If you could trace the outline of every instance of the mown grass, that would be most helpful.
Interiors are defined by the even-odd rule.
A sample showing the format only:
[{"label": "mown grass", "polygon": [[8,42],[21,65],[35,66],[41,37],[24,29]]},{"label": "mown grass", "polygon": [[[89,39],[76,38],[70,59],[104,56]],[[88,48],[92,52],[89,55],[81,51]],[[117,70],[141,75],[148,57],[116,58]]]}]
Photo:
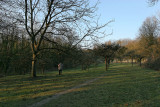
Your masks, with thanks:
[{"label": "mown grass", "polygon": [[152,70],[146,69],[141,68],[137,66],[132,67],[130,64],[112,64],[108,72],[105,72],[103,77],[102,78],[96,81],[91,84],[81,88],[79,90],[68,93],[57,98],[42,106],[49,107],[122,107],[126,106],[135,107],[160,107],[160,72]]},{"label": "mown grass", "polygon": [[30,75],[21,75],[11,76],[0,78],[0,107],[23,107],[31,105],[48,97],[50,97],[56,93],[60,92],[82,83],[87,80],[89,80],[97,77],[103,73],[104,73],[104,67],[101,65],[97,67],[94,67],[86,71],[83,71],[79,69],[75,69],[65,70],[63,71],[62,75],[59,76],[57,71],[48,72],[44,75],[38,74],[38,77],[34,78],[30,77]]}]

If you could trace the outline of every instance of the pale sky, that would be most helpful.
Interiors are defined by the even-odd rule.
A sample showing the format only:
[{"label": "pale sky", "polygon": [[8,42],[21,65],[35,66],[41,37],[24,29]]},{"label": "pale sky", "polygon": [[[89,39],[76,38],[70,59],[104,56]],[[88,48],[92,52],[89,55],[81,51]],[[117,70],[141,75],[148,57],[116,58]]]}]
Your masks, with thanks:
[{"label": "pale sky", "polygon": [[[154,6],[151,7],[147,2],[147,0],[99,0],[100,2],[99,6],[98,4],[98,9],[97,14],[101,15],[100,22],[103,23],[113,19],[116,21],[114,22],[112,22],[106,29],[110,34],[112,28],[113,30],[113,35],[111,35],[105,38],[105,41],[111,40],[128,39],[134,39],[136,38],[138,34],[138,30],[146,18],[154,15],[158,15],[159,12],[160,14],[160,3],[158,3]],[[90,0],[91,4],[96,2],[98,0]]]}]

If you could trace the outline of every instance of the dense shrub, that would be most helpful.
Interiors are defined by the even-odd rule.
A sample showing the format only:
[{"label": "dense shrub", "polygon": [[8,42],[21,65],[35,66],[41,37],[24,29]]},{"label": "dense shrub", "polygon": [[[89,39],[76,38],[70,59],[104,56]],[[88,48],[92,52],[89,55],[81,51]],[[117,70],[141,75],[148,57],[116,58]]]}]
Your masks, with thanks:
[{"label": "dense shrub", "polygon": [[156,70],[160,70],[160,57],[158,58],[157,58],[154,60],[148,59],[148,60],[145,64],[146,67]]}]

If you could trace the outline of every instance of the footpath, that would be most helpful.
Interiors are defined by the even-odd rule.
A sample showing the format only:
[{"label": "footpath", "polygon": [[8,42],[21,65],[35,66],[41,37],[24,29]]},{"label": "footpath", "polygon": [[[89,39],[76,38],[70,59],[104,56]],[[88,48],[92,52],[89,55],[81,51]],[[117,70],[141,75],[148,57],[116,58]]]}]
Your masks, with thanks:
[{"label": "footpath", "polygon": [[42,106],[52,100],[56,99],[60,96],[65,94],[73,92],[74,90],[82,87],[88,85],[93,82],[98,80],[102,77],[104,76],[104,74],[96,78],[89,80],[88,80],[83,83],[73,87],[69,89],[58,93],[53,95],[53,96],[50,97],[45,99],[30,106],[28,107],[37,107]]}]

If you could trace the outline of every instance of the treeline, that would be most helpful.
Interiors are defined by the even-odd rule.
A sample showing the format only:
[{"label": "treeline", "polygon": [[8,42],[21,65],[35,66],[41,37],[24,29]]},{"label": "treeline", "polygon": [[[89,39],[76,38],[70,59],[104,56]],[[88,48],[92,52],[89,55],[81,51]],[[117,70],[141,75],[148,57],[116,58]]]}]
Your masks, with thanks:
[{"label": "treeline", "polygon": [[[99,30],[109,24],[109,22],[102,24],[98,23],[99,16],[96,21],[95,13],[97,7],[97,3],[94,5],[90,5],[90,0],[27,0],[0,0],[0,74],[3,75],[20,74],[24,74],[31,71],[31,77],[36,77],[36,72],[42,69],[42,74],[45,69],[50,69],[57,68],[57,64],[61,62],[64,64],[65,68],[68,68],[82,65],[85,70],[89,64],[94,62],[95,58],[91,58],[94,54],[88,49],[84,49],[85,45],[91,43],[99,39],[101,37],[97,34],[104,32]],[[82,50],[82,45],[84,46]]]},{"label": "treeline", "polygon": [[154,17],[149,17],[144,21],[142,25],[139,29],[139,32],[137,38],[134,40],[130,40],[124,39],[126,40],[121,40],[117,41],[117,43],[126,48],[122,54],[119,53],[118,57],[116,58],[120,61],[125,60],[127,63],[127,60],[130,60],[132,63],[133,65],[133,62],[137,62],[141,66],[143,62],[143,66],[153,69],[158,70],[160,70],[160,38],[159,25],[160,25],[159,21],[157,17],[153,16]]},{"label": "treeline", "polygon": [[106,65],[106,70],[108,69],[110,62],[114,61],[115,58],[120,61],[127,60],[131,60],[133,65],[133,61],[136,60],[141,65],[143,61],[145,66],[151,68],[156,69],[160,69],[160,47],[159,26],[159,22],[158,18],[154,17],[148,17],[141,26],[139,30],[139,34],[136,40],[124,40],[113,42],[115,43],[110,42],[95,44],[92,48],[84,49],[87,47],[86,44],[93,44],[93,41],[96,42],[103,36],[104,32],[100,32],[100,29],[108,25],[111,21],[105,24],[100,25],[97,20],[94,20],[95,13],[97,5],[89,6],[89,0],[51,0],[47,1],[41,0],[33,1],[23,0],[1,0],[0,3],[0,75],[27,74],[25,73],[31,72],[31,77],[36,77],[36,69],[43,73],[47,70],[52,69],[57,69],[57,63],[63,63],[65,68],[70,68],[80,66],[85,70],[91,65],[96,65],[101,62],[105,61]]},{"label": "treeline", "polygon": [[[30,45],[31,44],[29,38],[28,39],[24,30],[19,29],[15,26],[16,27],[10,27],[3,29],[3,32],[1,32],[0,37],[0,75],[2,76],[6,75],[25,74],[31,72],[32,52]],[[43,73],[47,70],[57,70],[57,64],[61,62],[64,64],[65,69],[69,68],[78,67],[76,66],[82,67],[83,70],[86,70],[92,64],[96,64],[98,59],[94,52],[92,50],[88,49],[83,49],[80,47],[71,47],[71,45],[60,38],[56,38],[55,42],[62,44],[56,46],[50,42],[46,41],[43,41],[41,47],[45,48],[46,50],[48,47],[48,50],[41,51],[38,55],[38,59],[36,65],[37,72],[38,71]],[[51,40],[55,38],[50,38],[50,40]]]},{"label": "treeline", "polygon": [[31,62],[30,55],[31,57],[30,48],[30,43],[28,39],[27,39],[23,33],[18,33],[21,32],[16,26],[11,26],[13,27],[6,27],[2,29],[1,27],[0,40],[0,74],[3,75],[5,74],[6,75],[10,73],[10,74],[14,74],[16,73],[20,74],[24,74],[29,71],[30,65],[30,60]]},{"label": "treeline", "polygon": [[[75,41],[70,39],[69,43],[66,39],[60,37],[52,38],[50,35],[49,42],[47,38],[47,40],[42,42],[41,47],[41,48],[45,49],[43,50],[39,53],[37,57],[36,68],[38,72],[45,73],[45,71],[50,70],[57,70],[57,66],[59,62],[63,63],[65,69],[70,68],[81,67],[82,70],[86,70],[90,68],[90,66],[96,66],[101,63],[105,61],[106,65],[106,71],[108,68],[110,63],[114,60],[115,56],[119,55],[118,53],[124,48],[117,43],[115,43],[107,42],[103,44],[99,43],[94,45],[93,48],[87,49],[82,48],[80,45],[75,46],[74,48],[71,44]],[[1,28],[0,39],[0,75],[3,76],[20,74],[23,75],[31,72],[32,62],[32,57],[31,42],[26,33],[23,29],[19,28],[16,26],[7,26],[9,27],[5,27]],[[70,35],[70,37],[73,36],[74,38],[74,35]],[[50,42],[54,40],[54,43]],[[55,42],[59,44],[55,45]]]}]

